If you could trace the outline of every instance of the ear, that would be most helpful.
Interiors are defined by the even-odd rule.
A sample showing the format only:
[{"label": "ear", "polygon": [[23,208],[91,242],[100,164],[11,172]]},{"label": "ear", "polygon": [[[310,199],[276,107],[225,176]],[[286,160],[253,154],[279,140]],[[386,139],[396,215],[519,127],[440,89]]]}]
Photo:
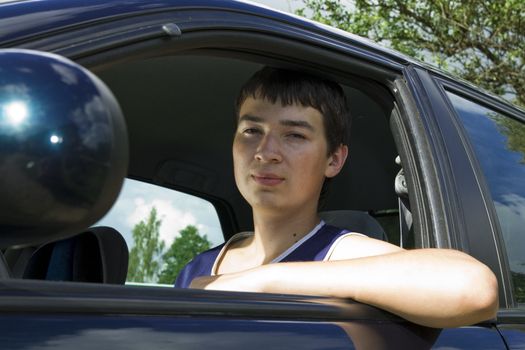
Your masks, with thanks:
[{"label": "ear", "polygon": [[343,166],[346,160],[348,153],[348,148],[346,145],[340,144],[332,154],[328,158],[328,162],[327,167],[325,171],[325,175],[327,178],[331,178],[335,176],[339,173]]}]

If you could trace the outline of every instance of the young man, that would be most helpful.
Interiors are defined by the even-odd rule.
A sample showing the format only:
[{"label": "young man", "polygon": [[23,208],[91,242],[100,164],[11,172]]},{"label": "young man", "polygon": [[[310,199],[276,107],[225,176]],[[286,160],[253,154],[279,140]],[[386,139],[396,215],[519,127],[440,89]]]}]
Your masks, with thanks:
[{"label": "young man", "polygon": [[471,257],[458,251],[441,249],[423,249],[407,251],[391,244],[324,224],[317,215],[319,197],[326,181],[339,173],[348,154],[345,138],[348,133],[349,118],[344,95],[340,86],[332,82],[297,72],[268,68],[264,68],[253,76],[242,89],[237,102],[238,124],[233,143],[234,170],[236,183],[241,193],[253,209],[254,232],[237,234],[225,244],[201,254],[185,267],[177,279],[176,286],[209,289],[300,294],[346,297],[384,309],[416,323],[436,328],[451,327],[470,324],[494,317],[497,309],[497,282],[493,273],[485,266]]}]

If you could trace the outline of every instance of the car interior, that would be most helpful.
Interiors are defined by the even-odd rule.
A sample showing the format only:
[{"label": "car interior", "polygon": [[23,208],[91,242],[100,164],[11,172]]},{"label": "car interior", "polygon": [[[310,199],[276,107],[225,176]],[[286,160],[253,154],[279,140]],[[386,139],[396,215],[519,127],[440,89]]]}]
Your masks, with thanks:
[{"label": "car interior", "polygon": [[[129,137],[129,178],[154,184],[193,195],[209,201],[215,207],[226,240],[237,232],[252,229],[251,210],[236,188],[233,177],[231,147],[235,126],[234,101],[241,85],[255,72],[266,65],[302,70],[332,78],[343,86],[352,116],[349,156],[343,170],[332,182],[320,212],[325,221],[400,245],[399,197],[394,184],[401,167],[395,161],[399,153],[392,135],[390,119],[395,108],[393,97],[383,83],[352,72],[339,72],[322,65],[314,66],[296,62],[220,50],[208,51],[191,50],[178,54],[156,54],[117,60],[118,64],[100,63],[88,67],[105,82],[116,97],[124,113]],[[69,239],[40,246],[8,249],[4,254],[13,277],[37,279],[84,281],[102,283],[124,284],[128,261],[127,247],[120,234],[111,228],[90,228]],[[83,263],[89,254],[96,256],[97,263],[88,266]],[[414,245],[413,240],[408,239],[404,246]]]},{"label": "car interior", "polygon": [[[219,214],[223,231],[228,237],[239,231],[251,229],[252,224],[249,208],[235,187],[232,170],[231,144],[235,128],[234,101],[239,88],[255,71],[262,68],[263,64],[222,57],[186,55],[155,58],[122,64],[98,74],[115,94],[124,111],[129,131],[131,159],[129,173],[132,178],[150,182],[202,197],[213,203]],[[352,133],[350,137],[350,156],[341,174],[335,178],[322,211],[343,210],[356,210],[369,212],[374,216],[380,217],[397,207],[397,197],[394,188],[394,180],[399,168],[394,161],[398,154],[389,127],[389,117],[392,106],[381,105],[375,95],[387,92],[378,84],[375,88],[361,85],[361,79],[356,79],[353,85],[345,85],[345,90],[352,114]],[[129,84],[130,79],[141,83]]]}]

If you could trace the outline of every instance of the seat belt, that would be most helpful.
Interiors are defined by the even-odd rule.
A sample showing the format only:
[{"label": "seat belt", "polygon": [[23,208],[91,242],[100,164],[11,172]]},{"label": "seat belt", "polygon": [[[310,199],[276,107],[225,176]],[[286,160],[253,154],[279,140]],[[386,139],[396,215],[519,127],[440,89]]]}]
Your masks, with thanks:
[{"label": "seat belt", "polygon": [[395,178],[395,191],[398,197],[398,204],[400,224],[400,248],[405,248],[413,222],[412,215],[410,210],[410,206],[408,194],[408,189],[406,183],[405,175],[402,166],[401,161],[398,155],[395,160],[395,161],[401,168]]}]

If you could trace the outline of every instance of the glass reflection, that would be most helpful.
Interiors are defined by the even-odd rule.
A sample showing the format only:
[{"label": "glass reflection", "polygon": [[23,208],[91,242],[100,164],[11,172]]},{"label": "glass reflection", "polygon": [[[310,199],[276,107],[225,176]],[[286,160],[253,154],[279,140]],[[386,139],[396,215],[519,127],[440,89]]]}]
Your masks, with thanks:
[{"label": "glass reflection", "polygon": [[20,126],[28,117],[29,114],[27,106],[23,101],[14,101],[9,103],[4,106],[4,117],[9,125],[16,127]]},{"label": "glass reflection", "polygon": [[53,144],[59,144],[63,142],[63,138],[60,136],[54,134],[50,136],[50,142]]},{"label": "glass reflection", "polygon": [[525,232],[523,228],[525,224],[525,180],[525,123],[487,108],[450,92],[447,93],[463,124],[472,143],[491,193],[506,248],[514,286],[514,297],[518,303],[525,303],[525,250]]}]

